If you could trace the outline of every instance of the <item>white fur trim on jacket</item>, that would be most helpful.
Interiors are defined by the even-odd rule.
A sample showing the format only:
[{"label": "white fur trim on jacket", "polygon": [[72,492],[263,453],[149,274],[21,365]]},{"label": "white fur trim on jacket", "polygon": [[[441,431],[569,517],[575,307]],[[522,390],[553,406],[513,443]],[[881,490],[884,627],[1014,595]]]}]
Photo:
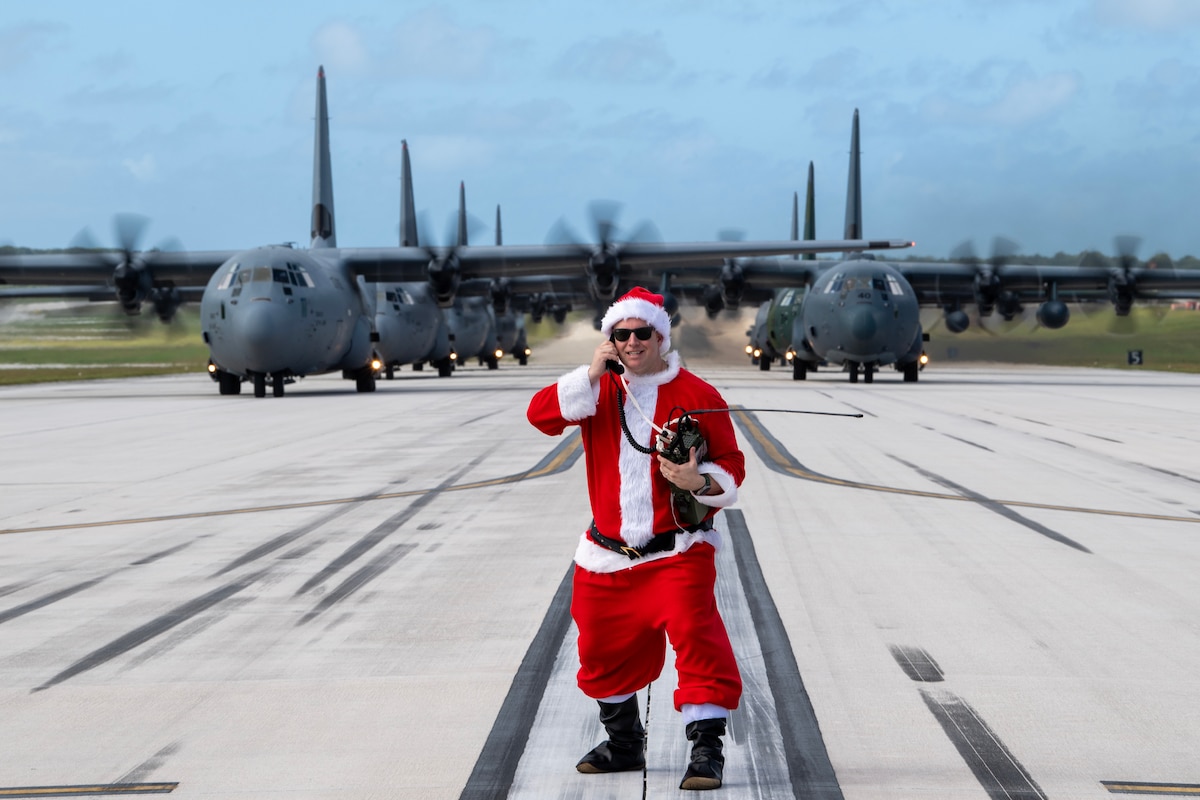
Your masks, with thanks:
[{"label": "white fur trim on jacket", "polygon": [[600,388],[598,383],[594,384],[589,380],[589,366],[584,365],[561,377],[557,383],[557,394],[560,414],[565,421],[577,422],[595,414],[597,410]]},{"label": "white fur trim on jacket", "polygon": [[[635,449],[623,435],[619,441],[618,467],[620,478],[619,500],[621,513],[620,539],[636,548],[647,544],[653,536],[654,514],[651,477],[652,457]],[[649,422],[639,413],[630,398],[635,398],[648,415],[656,408],[659,384],[646,381],[630,381],[625,399],[625,415],[629,430],[635,440],[646,445],[652,442],[654,433]]]},{"label": "white fur trim on jacket", "polygon": [[663,307],[640,298],[628,298],[613,303],[603,317],[601,324],[601,332],[603,336],[608,337],[617,323],[627,319],[638,319],[645,320],[663,337],[660,347],[660,354],[664,355],[670,350],[671,344],[670,331],[671,327],[670,316]]},{"label": "white fur trim on jacket", "polygon": [[697,467],[700,475],[711,474],[714,485],[724,491],[705,495],[695,495],[697,500],[704,505],[713,508],[724,508],[732,505],[736,502],[738,495],[738,488],[736,482],[731,474],[718,464],[711,462],[703,462]]},{"label": "white fur trim on jacket", "polygon": [[633,560],[622,554],[611,551],[592,542],[588,537],[586,531],[580,538],[574,558],[576,564],[587,571],[597,573],[611,573],[670,557],[686,551],[696,544],[702,542],[707,542],[719,551],[722,545],[721,533],[715,528],[711,530],[691,532],[676,532],[675,550],[647,555],[639,559]]}]

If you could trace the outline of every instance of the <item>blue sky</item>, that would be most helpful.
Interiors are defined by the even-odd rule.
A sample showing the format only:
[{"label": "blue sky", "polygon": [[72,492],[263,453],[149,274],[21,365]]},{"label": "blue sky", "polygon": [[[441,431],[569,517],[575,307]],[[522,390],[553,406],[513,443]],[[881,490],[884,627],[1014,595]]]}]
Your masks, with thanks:
[{"label": "blue sky", "polygon": [[396,243],[401,140],[409,141],[418,206],[441,240],[464,180],[470,212],[482,222],[475,241],[489,241],[496,205],[502,205],[506,243],[540,243],[560,217],[590,238],[587,207],[592,199],[617,200],[627,230],[650,218],[666,241],[709,241],[728,228],[758,240],[788,237],[792,192],[803,192],[809,160],[816,169],[818,238],[842,236],[850,123],[855,107],[861,112],[865,234],[917,240],[917,252],[943,257],[964,240],[985,253],[993,236],[1008,236],[1026,253],[1111,249],[1115,234],[1141,235],[1142,253],[1200,254],[1191,201],[1200,182],[1200,5],[1196,0],[896,0],[889,2],[846,0],[619,0],[582,4],[509,0],[421,4],[363,0],[172,3],[115,0],[111,3],[5,0],[0,12],[0,242],[35,247],[65,246],[84,226],[108,243],[115,211],[150,216],[145,247],[173,236],[188,249],[224,249],[307,239],[311,189],[314,83],[319,64],[327,69],[339,244],[374,247]]}]

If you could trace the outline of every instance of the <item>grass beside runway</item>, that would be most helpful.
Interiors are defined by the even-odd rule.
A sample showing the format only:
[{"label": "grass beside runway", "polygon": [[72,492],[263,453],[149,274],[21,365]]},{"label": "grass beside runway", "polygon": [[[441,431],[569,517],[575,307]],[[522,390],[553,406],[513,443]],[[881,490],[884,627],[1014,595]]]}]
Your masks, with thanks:
[{"label": "grass beside runway", "polygon": [[[931,359],[931,365],[987,361],[1018,364],[1143,369],[1200,373],[1200,311],[1154,307],[1136,307],[1127,318],[1118,318],[1108,305],[1086,314],[1077,306],[1072,306],[1069,324],[1058,331],[1037,327],[1030,311],[1027,319],[1006,323],[997,316],[986,322],[987,330],[982,330],[976,319],[963,334],[948,333],[937,314],[928,311],[922,315],[923,323],[931,338],[925,348]],[[1143,363],[1139,366],[1129,364],[1129,351],[1141,351]]]},{"label": "grass beside runway", "polygon": [[85,306],[37,302],[9,303],[0,315],[0,385],[72,380],[128,377],[205,371],[209,352],[201,339],[198,309],[182,309],[171,324],[165,326],[150,314],[128,319],[111,304]]},{"label": "grass beside runway", "polygon": [[[204,372],[209,354],[201,339],[198,308],[185,306],[170,325],[163,325],[149,313],[127,319],[110,303],[87,305],[20,300],[0,306],[0,385]],[[977,319],[965,333],[951,334],[941,325],[939,312],[925,311],[922,320],[931,337],[926,349],[934,367],[947,364],[985,362],[1200,372],[1200,311],[1137,307],[1127,319],[1117,319],[1109,306],[1086,314],[1075,305],[1069,326],[1057,331],[1036,328],[1032,318],[1007,324],[995,316],[982,331]],[[535,352],[562,333],[562,327],[547,321],[527,324],[527,337]],[[590,325],[587,315],[575,312],[567,324]],[[1129,351],[1142,352],[1142,366],[1128,365]],[[715,324],[689,316],[683,325],[702,326]],[[680,331],[681,342],[690,342],[686,331]],[[739,364],[742,357],[738,352],[729,358]],[[740,318],[727,324],[741,325]]]}]

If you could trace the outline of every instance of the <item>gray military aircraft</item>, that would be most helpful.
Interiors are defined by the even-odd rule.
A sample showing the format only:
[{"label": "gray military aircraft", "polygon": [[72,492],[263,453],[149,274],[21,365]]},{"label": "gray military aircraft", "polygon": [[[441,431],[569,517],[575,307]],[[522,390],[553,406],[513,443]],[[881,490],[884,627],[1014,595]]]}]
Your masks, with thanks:
[{"label": "gray military aircraft", "polygon": [[324,69],[317,73],[314,187],[310,246],[270,245],[247,250],[190,252],[138,251],[128,226],[119,225],[120,250],[103,254],[47,254],[0,257],[0,283],[22,285],[13,295],[93,298],[107,287],[127,314],[137,315],[148,301],[160,319],[170,321],[180,304],[200,290],[201,332],[210,350],[209,369],[222,394],[239,394],[244,381],[252,383],[255,396],[263,397],[269,384],[275,396],[282,396],[286,384],[304,376],[340,370],[362,392],[374,391],[380,361],[376,354],[378,305],[370,284],[422,283],[441,309],[453,307],[463,286],[527,278],[533,281],[525,291],[554,291],[549,275],[568,280],[582,279],[593,299],[613,299],[620,285],[651,284],[668,267],[683,271],[718,266],[728,258],[912,246],[910,241],[893,240],[660,243],[619,242],[606,235],[595,245],[406,246],[377,248],[337,247]]},{"label": "gray military aircraft", "polygon": [[[915,382],[927,359],[923,347],[929,336],[922,330],[919,313],[922,306],[942,308],[946,329],[955,334],[967,329],[971,320],[964,307],[972,304],[981,318],[996,312],[1009,321],[1029,303],[1038,303],[1037,320],[1050,330],[1063,327],[1069,319],[1068,300],[1110,300],[1118,316],[1127,316],[1135,299],[1164,299],[1181,294],[1200,296],[1200,270],[1156,269],[1138,266],[1132,252],[1137,240],[1118,237],[1118,265],[1090,263],[1075,267],[1014,264],[1009,259],[1014,246],[999,240],[992,258],[985,261],[963,252],[957,263],[907,261],[888,264],[865,252],[848,252],[842,261],[735,260],[734,265],[764,267],[773,264],[784,270],[790,262],[791,286],[775,289],[770,299],[761,306],[750,332],[750,354],[757,350],[760,369],[768,369],[775,358],[792,364],[794,379],[801,380],[822,361],[843,365],[853,383],[861,373],[869,383],[878,368],[889,364],[902,373],[904,382]],[[855,109],[852,125],[845,231],[846,239],[862,237],[859,114]],[[806,236],[811,236],[812,195],[810,170],[809,203],[806,213]],[[723,287],[709,288],[710,297]]]}]

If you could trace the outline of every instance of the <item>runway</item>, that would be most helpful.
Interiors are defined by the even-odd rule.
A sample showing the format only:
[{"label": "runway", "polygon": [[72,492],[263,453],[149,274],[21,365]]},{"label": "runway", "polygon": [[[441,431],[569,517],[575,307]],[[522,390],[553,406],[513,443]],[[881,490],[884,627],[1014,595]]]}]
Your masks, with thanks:
[{"label": "runway", "polygon": [[[306,378],[281,398],[221,397],[205,375],[0,388],[0,798],[161,794],[191,798],[677,798],[687,750],[668,672],[639,696],[649,733],[647,771],[613,776],[579,776],[573,763],[602,738],[593,703],[574,687],[574,632],[568,613],[570,556],[588,516],[578,436],[544,437],[524,420],[529,397],[572,365],[536,362],[460,371],[448,379],[410,371],[364,396],[339,378]],[[1135,371],[934,366],[914,385],[886,372],[869,386],[823,370],[798,383],[789,374],[698,362],[691,364],[735,405],[862,413],[861,419],[748,412],[734,414],[749,471],[737,508],[721,513],[718,596],[747,688],[727,738],[726,797],[882,800],[1200,796],[1200,376]]]}]

